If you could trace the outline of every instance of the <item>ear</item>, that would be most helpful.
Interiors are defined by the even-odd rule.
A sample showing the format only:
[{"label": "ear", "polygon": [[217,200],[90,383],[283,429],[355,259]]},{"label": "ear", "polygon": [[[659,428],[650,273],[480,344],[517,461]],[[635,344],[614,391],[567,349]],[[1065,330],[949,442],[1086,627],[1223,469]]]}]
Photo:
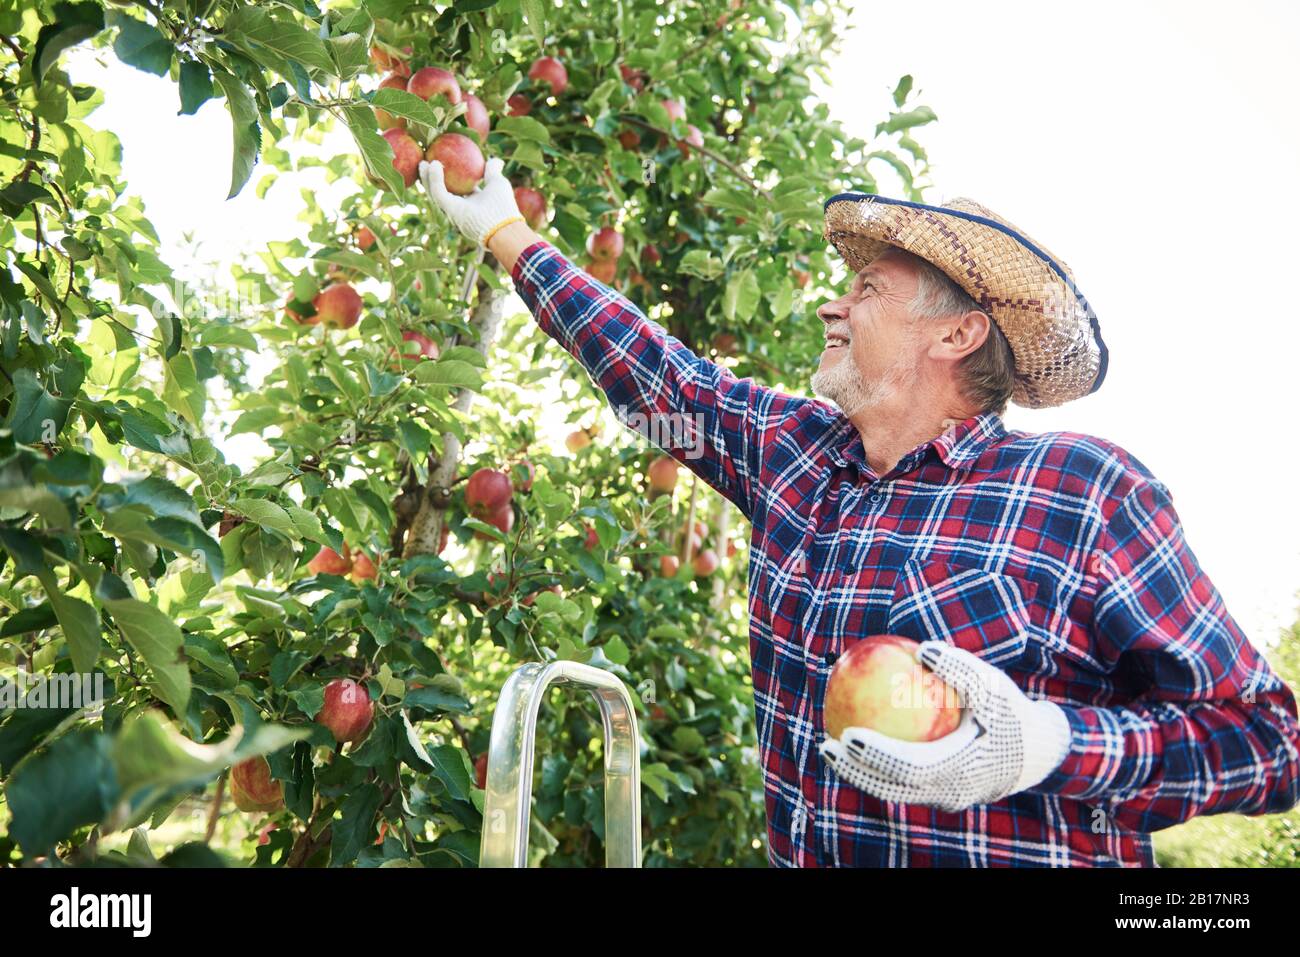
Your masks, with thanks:
[{"label": "ear", "polygon": [[949,361],[958,361],[980,348],[991,333],[990,320],[983,312],[972,310],[958,317],[944,321],[942,335],[936,338],[929,351],[931,358]]}]

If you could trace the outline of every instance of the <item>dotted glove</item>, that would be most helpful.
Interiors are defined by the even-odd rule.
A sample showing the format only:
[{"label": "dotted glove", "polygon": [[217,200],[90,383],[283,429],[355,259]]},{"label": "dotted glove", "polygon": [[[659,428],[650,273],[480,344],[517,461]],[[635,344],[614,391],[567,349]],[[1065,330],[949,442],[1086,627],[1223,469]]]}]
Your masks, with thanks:
[{"label": "dotted glove", "polygon": [[512,185],[502,174],[503,160],[495,157],[487,161],[483,182],[476,190],[465,196],[454,195],[445,186],[443,166],[439,160],[423,161],[418,166],[420,179],[433,201],[462,233],[477,243],[485,245],[499,229],[511,223],[524,221],[515,199]]},{"label": "dotted glove", "polygon": [[1072,734],[1065,713],[1054,703],[1029,699],[1007,674],[965,650],[941,641],[931,641],[921,644],[917,658],[960,695],[965,710],[955,731],[932,742],[905,742],[865,728],[846,728],[839,739],[827,737],[819,752],[841,780],[882,800],[936,806],[950,813],[993,802],[1038,784],[1067,757]]}]

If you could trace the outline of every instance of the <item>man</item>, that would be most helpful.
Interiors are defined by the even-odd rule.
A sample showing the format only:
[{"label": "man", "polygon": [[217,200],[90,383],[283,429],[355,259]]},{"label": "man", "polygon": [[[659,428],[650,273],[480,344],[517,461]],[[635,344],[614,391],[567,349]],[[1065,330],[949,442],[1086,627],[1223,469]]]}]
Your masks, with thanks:
[{"label": "man", "polygon": [[[826,205],[826,233],[855,276],[848,292],[818,309],[827,342],[812,386],[828,403],[777,393],[697,357],[614,291],[585,274],[523,224],[499,160],[491,160],[482,189],[466,198],[447,193],[439,163],[421,164],[421,177],[435,201],[464,233],[489,247],[544,330],[579,360],[615,406],[644,414],[694,415],[703,426],[698,458],[668,450],[737,505],[752,522],[750,581],[751,652],[772,864],[783,866],[1153,865],[1150,832],[1200,814],[1281,812],[1300,800],[1300,730],[1294,697],[1247,641],[1185,542],[1168,490],[1132,455],[1104,440],[1073,433],[1030,434],[1005,430],[1000,416],[1010,399],[1029,407],[1054,406],[1098,388],[1107,360],[1096,319],[1063,263],[993,213],[965,199],[938,208],[859,194],[839,194]],[[831,666],[855,640],[882,632],[921,641],[918,659],[961,695],[964,712],[958,730],[931,743],[904,743],[858,727],[827,740],[821,707]]]}]

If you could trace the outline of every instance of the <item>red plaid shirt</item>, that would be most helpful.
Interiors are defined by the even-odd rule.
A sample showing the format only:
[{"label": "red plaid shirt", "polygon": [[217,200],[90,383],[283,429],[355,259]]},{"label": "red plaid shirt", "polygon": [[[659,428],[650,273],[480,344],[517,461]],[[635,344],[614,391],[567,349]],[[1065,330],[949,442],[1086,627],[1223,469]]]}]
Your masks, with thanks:
[{"label": "red plaid shirt", "polygon": [[[770,861],[781,866],[1152,865],[1151,832],[1200,814],[1277,812],[1300,801],[1300,728],[1294,696],[1244,637],[1186,543],[1167,489],[1132,455],[1105,440],[1081,434],[1008,432],[997,414],[979,414],[908,453],[884,476],[870,469],[856,428],[831,404],[771,391],[695,355],[616,292],[593,279],[544,242],[525,250],[512,271],[516,289],[543,329],[581,362],[615,408],[644,415],[686,413],[702,425],[697,458],[679,447],[665,449],[739,507],[751,522],[749,609],[758,744],[764,775]],[[831,666],[849,643],[876,632],[952,641],[1006,671],[1028,695],[1061,704],[1073,729],[1071,748],[1062,766],[1030,790],[958,813],[879,800],[841,783],[819,757],[823,696]]]}]

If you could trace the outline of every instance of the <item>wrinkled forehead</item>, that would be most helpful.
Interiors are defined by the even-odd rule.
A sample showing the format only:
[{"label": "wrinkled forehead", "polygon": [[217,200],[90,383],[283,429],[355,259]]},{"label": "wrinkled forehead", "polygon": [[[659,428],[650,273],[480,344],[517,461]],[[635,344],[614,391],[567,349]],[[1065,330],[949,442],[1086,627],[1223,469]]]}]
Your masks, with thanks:
[{"label": "wrinkled forehead", "polygon": [[918,269],[918,260],[914,255],[896,247],[887,247],[856,274],[853,283],[856,289],[868,282],[879,288],[896,288],[915,285]]}]

